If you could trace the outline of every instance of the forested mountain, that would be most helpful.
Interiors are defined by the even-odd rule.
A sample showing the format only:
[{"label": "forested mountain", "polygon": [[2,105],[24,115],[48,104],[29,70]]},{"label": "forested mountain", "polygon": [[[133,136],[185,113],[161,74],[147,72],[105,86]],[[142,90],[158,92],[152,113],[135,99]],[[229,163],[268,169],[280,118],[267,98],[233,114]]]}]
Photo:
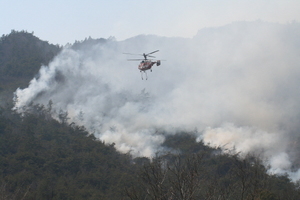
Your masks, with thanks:
[{"label": "forested mountain", "polygon": [[250,154],[245,158],[239,158],[238,154],[232,155],[224,154],[218,149],[207,147],[201,142],[197,142],[190,134],[183,132],[168,136],[162,146],[174,153],[161,152],[151,161],[143,157],[133,158],[129,154],[122,154],[116,151],[113,144],[106,144],[87,132],[84,127],[66,123],[67,114],[62,115],[61,119],[58,121],[51,118],[51,101],[48,106],[32,105],[30,111],[21,115],[11,112],[10,108],[1,108],[0,117],[0,199],[109,199],[189,199],[273,199],[300,199],[298,186],[293,183],[285,176],[268,175],[259,157]]},{"label": "forested mountain", "polygon": [[[24,31],[16,31],[12,30],[10,34],[4,35],[0,38],[0,97],[1,97],[7,100],[7,98],[12,98],[12,92],[16,90],[16,88],[21,87],[23,88],[27,86],[29,81],[37,74],[39,70],[42,65],[47,65],[58,53],[62,49],[57,45],[50,44],[46,41],[42,41],[31,33]],[[4,93],[3,94],[4,90],[9,91],[10,95],[8,93]]]},{"label": "forested mountain", "polygon": [[[53,102],[49,99],[48,105],[34,104],[27,106],[21,114],[11,110],[11,104],[0,107],[0,200],[15,199],[73,199],[100,199],[115,200],[126,199],[133,200],[202,199],[221,200],[250,199],[261,200],[300,199],[299,183],[291,182],[287,175],[276,175],[267,173],[268,169],[264,164],[259,155],[251,154],[242,157],[237,153],[227,154],[220,149],[207,146],[201,141],[197,142],[195,134],[185,131],[181,131],[165,134],[162,130],[158,135],[166,135],[161,149],[154,158],[138,157],[133,157],[130,152],[124,153],[117,151],[114,144],[109,144],[98,139],[84,127],[76,124],[69,120],[68,113],[61,110],[58,114],[58,119],[52,117],[53,110]],[[14,87],[21,87],[35,75],[42,64],[47,64],[62,49],[58,46],[50,45],[46,42],[41,41],[31,33],[13,31],[8,35],[2,36],[0,43],[0,67],[1,72],[0,81],[3,93],[9,93]],[[85,47],[91,43],[105,43],[104,39],[95,40],[90,38],[81,42],[77,42],[73,45],[73,49]]]},{"label": "forested mountain", "polygon": [[13,30],[9,35],[3,35],[0,39],[0,63],[1,81],[3,81],[3,78],[10,77],[15,77],[19,78],[24,77],[32,78],[38,71],[42,65],[47,65],[59,51],[60,47],[57,45],[53,45],[41,40],[32,34],[25,31],[18,32]]},{"label": "forested mountain", "polygon": [[0,132],[0,199],[110,199],[120,199],[122,190],[126,185],[130,185],[135,171],[135,166],[131,164],[131,158],[127,155],[123,155],[117,152],[113,145],[107,145],[103,142],[99,141],[92,135],[85,131],[84,127],[79,127],[73,124],[65,124],[63,117],[61,123],[51,118],[49,106],[46,110],[43,106],[33,106],[34,114],[27,113],[22,117],[7,110],[1,109]]}]

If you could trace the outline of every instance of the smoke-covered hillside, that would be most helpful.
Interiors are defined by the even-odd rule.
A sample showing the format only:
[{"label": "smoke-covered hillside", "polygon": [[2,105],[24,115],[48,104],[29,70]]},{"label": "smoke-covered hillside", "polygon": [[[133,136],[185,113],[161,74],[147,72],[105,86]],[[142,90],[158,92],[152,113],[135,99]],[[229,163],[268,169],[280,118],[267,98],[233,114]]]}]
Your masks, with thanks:
[{"label": "smoke-covered hillside", "polygon": [[46,41],[43,41],[33,35],[33,33],[29,33],[25,31],[19,31],[12,30],[10,34],[1,36],[0,40],[0,79],[1,77],[0,84],[11,79],[8,78],[18,78],[31,77],[37,73],[41,64],[48,64],[56,54],[60,51],[60,47],[57,45],[50,44]]},{"label": "smoke-covered hillside", "polygon": [[28,31],[18,31],[12,30],[10,34],[4,35],[4,33],[0,39],[0,105],[4,105],[8,102],[10,102],[13,96],[13,92],[19,87],[23,88],[27,87],[29,82],[39,71],[41,64],[43,63],[46,65],[56,56],[61,49],[62,48],[57,45],[50,44],[46,41],[42,41],[31,33],[26,32]]},{"label": "smoke-covered hillside", "polygon": [[[157,150],[162,150],[161,145],[164,141],[165,136],[158,133],[173,134],[183,129],[195,133],[198,139],[212,146],[220,146],[244,153],[254,152],[261,155],[271,167],[270,171],[274,173],[289,172],[293,179],[299,179],[296,172],[298,164],[297,162],[299,133],[300,95],[299,85],[300,75],[299,61],[300,39],[300,25],[296,23],[284,25],[258,22],[239,22],[222,27],[201,29],[193,39],[160,37],[151,35],[141,35],[119,42],[112,39],[104,41],[85,43],[81,47],[77,44],[76,48],[67,47],[47,66],[41,66],[39,77],[32,80],[28,88],[16,90],[16,108],[20,111],[32,102],[46,104],[52,99],[57,116],[62,109],[68,112],[70,120],[85,126],[99,138],[109,143],[115,143],[115,147],[122,152],[130,152],[138,156],[153,156]],[[140,73],[137,68],[138,62],[127,62],[127,58],[134,58],[123,54],[123,52],[136,53],[147,53],[159,49],[160,51],[154,55],[159,59],[165,59],[160,66],[153,68],[153,72],[148,72],[148,81],[141,80]]]}]

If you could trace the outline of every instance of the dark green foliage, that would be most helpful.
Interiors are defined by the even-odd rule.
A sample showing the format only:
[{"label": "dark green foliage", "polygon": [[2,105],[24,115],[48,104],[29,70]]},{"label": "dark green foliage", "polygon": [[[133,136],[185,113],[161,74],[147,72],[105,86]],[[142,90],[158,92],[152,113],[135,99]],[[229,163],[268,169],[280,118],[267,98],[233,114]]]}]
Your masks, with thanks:
[{"label": "dark green foliage", "polygon": [[198,142],[196,142],[196,138],[193,133],[184,132],[180,132],[174,135],[167,135],[166,138],[165,142],[162,144],[164,147],[179,151],[185,154],[190,154],[207,150],[210,151],[214,150],[202,144],[202,142],[199,143],[201,144],[200,146]]},{"label": "dark green foliage", "polygon": [[3,35],[0,39],[0,69],[1,79],[11,77],[27,77],[31,78],[37,73],[40,68],[42,64],[47,65],[60,50],[60,47],[56,45],[50,45],[47,41],[42,41],[31,33],[24,31],[18,32],[13,30],[9,35]]},{"label": "dark green foliage", "polygon": [[0,108],[0,194],[7,199],[150,199],[259,199],[299,199],[298,187],[285,176],[268,175],[266,170],[258,156],[252,155],[241,158],[238,154],[232,155],[224,154],[218,149],[214,149],[206,146],[201,142],[197,142],[191,134],[182,132],[165,138],[164,146],[168,149],[175,149],[177,153],[159,154],[151,160],[142,157],[132,159],[130,155],[117,152],[113,144],[107,145],[90,134],[82,127],[67,123],[67,113],[63,113],[63,119],[57,121],[51,118],[51,101],[47,107],[40,105],[32,105],[28,111],[21,116],[13,112],[8,108]]},{"label": "dark green foliage", "polygon": [[[8,118],[3,115],[4,111],[0,117],[0,181],[3,189],[2,194],[12,197],[17,194],[16,198],[21,199],[22,195],[26,195],[24,199],[120,199],[125,185],[130,184],[133,180],[133,175],[135,166],[132,166],[130,156],[121,154],[116,151],[113,145],[106,145],[91,135],[82,127],[71,124],[61,123],[49,117],[49,113],[43,106],[35,105],[33,109],[36,114],[27,113],[22,117],[13,113]],[[8,109],[5,111],[7,115]],[[16,191],[20,191],[18,195]]]},{"label": "dark green foliage", "polygon": [[42,65],[46,65],[58,54],[61,49],[58,45],[53,45],[41,40],[33,35],[33,33],[29,33],[25,31],[20,31],[20,32],[12,30],[10,34],[6,35],[2,35],[0,39],[0,105],[3,105],[3,102],[7,102],[11,100],[13,96],[13,92],[19,87],[23,88],[27,86],[30,80],[35,76],[36,76],[39,70]]}]

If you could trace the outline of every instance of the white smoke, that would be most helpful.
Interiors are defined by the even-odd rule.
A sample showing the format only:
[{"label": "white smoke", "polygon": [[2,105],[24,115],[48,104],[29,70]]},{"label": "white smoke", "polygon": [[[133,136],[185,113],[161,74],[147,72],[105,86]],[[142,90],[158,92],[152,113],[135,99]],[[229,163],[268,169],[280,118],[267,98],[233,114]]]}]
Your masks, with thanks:
[{"label": "white smoke", "polygon": [[237,152],[241,152],[242,156],[251,153],[262,154],[264,159],[268,159],[266,164],[269,164],[271,168],[268,170],[272,173],[283,173],[287,172],[286,170],[290,169],[292,164],[287,153],[286,153],[288,145],[288,139],[282,132],[278,132],[270,133],[254,127],[237,127],[231,123],[227,123],[217,128],[206,128],[203,133],[197,140],[203,139],[206,144],[216,147],[220,147],[226,150]]},{"label": "white smoke", "polygon": [[[123,152],[130,152],[137,156],[151,156],[160,150],[164,137],[161,133],[174,134],[178,128],[190,131],[198,129],[198,139],[212,146],[222,146],[226,148],[234,148],[241,153],[260,152],[271,166],[270,171],[275,173],[288,172],[294,167],[296,145],[292,143],[298,139],[300,109],[299,105],[300,97],[300,55],[300,27],[298,23],[284,25],[259,22],[238,22],[223,27],[202,29],[193,39],[148,36],[142,35],[120,42],[109,40],[76,48],[66,47],[49,65],[41,68],[39,77],[32,80],[28,88],[18,89],[15,93],[17,97],[15,108],[20,110],[31,102],[46,104],[52,99],[54,108],[68,111],[70,120],[84,125],[99,138],[109,143],[115,143],[117,149]],[[123,52],[136,53],[147,53],[159,49],[160,51],[153,55],[166,60],[161,66],[153,66],[153,72],[148,72],[148,81],[142,80],[137,68],[138,62],[127,62]]]}]

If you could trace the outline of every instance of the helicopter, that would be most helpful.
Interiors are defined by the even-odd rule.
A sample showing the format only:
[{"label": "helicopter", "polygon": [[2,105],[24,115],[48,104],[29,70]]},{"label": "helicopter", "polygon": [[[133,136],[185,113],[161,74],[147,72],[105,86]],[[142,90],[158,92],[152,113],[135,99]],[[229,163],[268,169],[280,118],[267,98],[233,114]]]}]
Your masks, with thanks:
[{"label": "helicopter", "polygon": [[134,54],[128,53],[124,53],[122,54],[136,55],[140,55],[144,57],[144,59],[126,59],[129,61],[139,61],[141,60],[140,64],[138,66],[139,71],[140,69],[141,75],[142,81],[143,79],[143,71],[146,77],[146,81],[148,79],[146,71],[149,70],[152,72],[152,67],[155,63],[158,67],[161,63],[161,60],[151,61],[153,60],[147,59],[147,57],[156,58],[153,56],[149,54],[152,54],[157,52],[160,50],[157,50],[146,54],[145,53],[141,54]]}]

